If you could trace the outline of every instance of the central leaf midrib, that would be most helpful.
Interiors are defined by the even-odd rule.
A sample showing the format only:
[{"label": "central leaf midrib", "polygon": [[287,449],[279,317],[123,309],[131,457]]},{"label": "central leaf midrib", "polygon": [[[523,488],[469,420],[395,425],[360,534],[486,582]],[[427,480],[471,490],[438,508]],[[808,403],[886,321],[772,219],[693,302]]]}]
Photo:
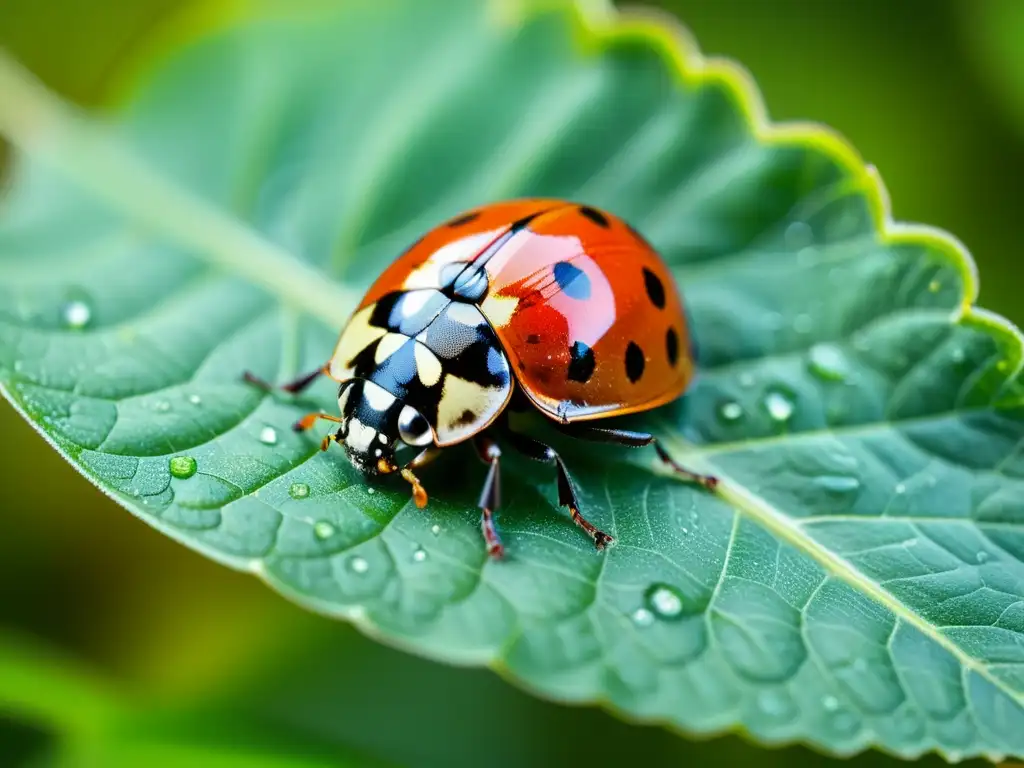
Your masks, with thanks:
[{"label": "central leaf midrib", "polygon": [[[898,620],[918,630],[956,658],[963,668],[974,671],[1016,703],[1024,705],[1024,692],[1017,691],[992,673],[987,663],[970,655],[957,643],[945,635],[942,628],[930,622],[874,581],[851,563],[830,550],[808,534],[800,525],[798,518],[792,518],[766,500],[731,478],[716,465],[714,471],[719,480],[718,495],[737,511],[760,525],[778,539],[792,546],[818,563],[824,570],[873,600],[887,610]],[[653,474],[679,479],[673,475],[652,466],[647,469]],[[665,440],[671,450],[673,439]],[[723,569],[729,566],[725,561]]]}]

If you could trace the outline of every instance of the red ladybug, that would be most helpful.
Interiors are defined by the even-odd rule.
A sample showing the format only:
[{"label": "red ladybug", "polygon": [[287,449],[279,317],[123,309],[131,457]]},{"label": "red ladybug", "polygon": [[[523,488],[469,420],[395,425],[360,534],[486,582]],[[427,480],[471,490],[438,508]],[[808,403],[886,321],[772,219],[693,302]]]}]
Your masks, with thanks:
[{"label": "red ladybug", "polygon": [[[411,484],[416,505],[423,508],[428,498],[414,472],[428,463],[445,447],[472,440],[489,469],[480,501],[483,533],[492,557],[504,554],[492,517],[499,504],[499,447],[490,436],[496,432],[527,457],[556,464],[560,504],[568,507],[573,519],[602,550],[613,539],[584,519],[565,465],[553,448],[509,428],[507,410],[534,407],[564,432],[575,437],[637,447],[653,444],[661,459],[690,480],[713,490],[717,480],[685,470],[647,433],[591,426],[587,422],[654,408],[682,396],[695,370],[684,312],[670,272],[655,251],[631,226],[605,211],[560,200],[530,199],[492,204],[463,213],[427,233],[378,277],[344,328],[330,362],[282,388],[298,393],[323,373],[338,381],[340,417],[314,412],[293,427],[302,432],[322,418],[341,425],[321,443],[340,442],[352,464],[370,477],[397,472]],[[423,449],[402,467],[395,461],[395,449],[406,445]],[[246,379],[263,387],[269,386],[247,373]]]}]

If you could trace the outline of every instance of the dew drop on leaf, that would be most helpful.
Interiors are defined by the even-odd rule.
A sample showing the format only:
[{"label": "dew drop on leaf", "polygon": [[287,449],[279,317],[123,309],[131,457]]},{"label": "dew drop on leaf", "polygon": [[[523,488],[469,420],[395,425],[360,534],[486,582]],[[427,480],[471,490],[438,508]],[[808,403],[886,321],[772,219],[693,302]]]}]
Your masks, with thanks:
[{"label": "dew drop on leaf", "polygon": [[777,724],[790,721],[796,717],[798,713],[797,707],[791,696],[784,690],[765,689],[758,692],[755,703],[758,710],[773,722]]},{"label": "dew drop on leaf", "polygon": [[65,303],[61,310],[61,317],[66,328],[77,330],[85,328],[90,322],[92,318],[92,310],[89,304],[82,299],[74,299]]},{"label": "dew drop on leaf", "polygon": [[673,620],[678,618],[682,615],[684,605],[682,597],[677,589],[666,584],[656,583],[648,587],[644,594],[644,601],[647,608],[656,617],[663,620]]},{"label": "dew drop on leaf", "polygon": [[851,736],[859,730],[860,726],[860,722],[857,716],[852,712],[846,709],[837,709],[829,719],[829,727],[838,735],[845,737]]},{"label": "dew drop on leaf", "polygon": [[352,556],[347,562],[347,566],[349,570],[356,574],[365,574],[369,569],[369,564],[362,556]]},{"label": "dew drop on leaf", "polygon": [[415,562],[420,563],[425,561],[428,556],[426,551],[421,547],[417,547],[413,553],[412,558]]},{"label": "dew drop on leaf", "polygon": [[155,402],[154,409],[159,412],[164,413],[171,411],[171,404],[165,400]]},{"label": "dew drop on leaf", "polygon": [[318,539],[323,540],[327,539],[334,535],[336,531],[336,529],[334,525],[327,521],[318,521],[313,525],[314,534]]},{"label": "dew drop on leaf", "polygon": [[861,483],[857,478],[849,476],[829,475],[816,478],[815,482],[827,491],[831,492],[844,494],[854,492],[860,489]]},{"label": "dew drop on leaf", "polygon": [[754,377],[751,373],[747,372],[742,372],[738,377],[738,382],[741,387],[748,388],[752,387],[755,381]]},{"label": "dew drop on leaf", "polygon": [[834,711],[838,709],[840,704],[839,700],[835,696],[827,695],[822,700],[822,705],[826,711]]},{"label": "dew drop on leaf", "polygon": [[965,353],[963,349],[959,347],[955,347],[951,352],[951,359],[955,364],[959,364],[964,362],[965,358]]},{"label": "dew drop on leaf", "polygon": [[271,426],[264,426],[259,433],[259,441],[266,445],[274,445],[277,443],[278,439],[277,431]]},{"label": "dew drop on leaf", "polygon": [[188,397],[189,403],[196,406],[200,405],[202,401],[200,396],[197,394],[193,394]]},{"label": "dew drop on leaf", "polygon": [[906,493],[906,485],[901,482],[896,485],[894,489],[894,493],[898,495],[902,495]]},{"label": "dew drop on leaf", "polygon": [[431,528],[431,532],[434,536],[438,536],[441,532],[441,528],[438,524],[434,524]]},{"label": "dew drop on leaf", "polygon": [[728,423],[732,423],[737,421],[742,418],[743,414],[742,406],[738,402],[729,400],[719,404],[717,411],[719,420]]},{"label": "dew drop on leaf", "polygon": [[806,222],[800,221],[794,221],[787,226],[784,236],[785,243],[789,248],[796,249],[809,245],[812,241],[813,237],[813,233],[811,228]]},{"label": "dew drop on leaf", "polygon": [[365,489],[368,495],[374,495],[376,491],[375,490],[375,489],[371,487],[368,487]]},{"label": "dew drop on leaf", "polygon": [[771,389],[766,394],[764,400],[764,406],[769,416],[776,422],[787,422],[791,417],[795,408],[793,400],[789,393],[780,389]]},{"label": "dew drop on leaf", "polygon": [[976,560],[979,564],[983,564],[989,560],[990,556],[986,551],[983,550],[976,553]]},{"label": "dew drop on leaf", "polygon": [[828,381],[843,381],[848,374],[846,362],[841,352],[836,346],[829,344],[815,344],[809,352],[808,367],[811,373],[820,379]]},{"label": "dew drop on leaf", "polygon": [[309,486],[305,483],[292,483],[289,488],[289,495],[294,499],[303,499],[308,497],[310,492]]},{"label": "dew drop on leaf", "polygon": [[192,456],[177,456],[169,459],[169,468],[170,472],[175,478],[184,479],[192,477],[197,472],[197,462]]},{"label": "dew drop on leaf", "polygon": [[634,624],[639,627],[648,627],[653,623],[654,619],[653,613],[645,608],[638,608],[632,613],[631,618]]},{"label": "dew drop on leaf", "polygon": [[937,280],[932,280],[929,284],[928,288],[930,292],[935,293],[939,291],[941,287],[941,283]]}]

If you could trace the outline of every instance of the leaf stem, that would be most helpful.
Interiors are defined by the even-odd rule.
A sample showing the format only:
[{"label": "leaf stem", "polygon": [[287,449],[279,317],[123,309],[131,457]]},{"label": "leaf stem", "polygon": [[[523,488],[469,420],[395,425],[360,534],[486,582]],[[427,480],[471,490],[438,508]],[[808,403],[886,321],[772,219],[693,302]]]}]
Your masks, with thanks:
[{"label": "leaf stem", "polygon": [[30,73],[0,48],[0,133],[26,154],[51,167],[120,212],[179,244],[214,266],[236,274],[268,291],[285,303],[301,309],[338,328],[344,324],[359,297],[233,217],[163,177],[121,143],[109,129],[93,121],[49,91]]}]

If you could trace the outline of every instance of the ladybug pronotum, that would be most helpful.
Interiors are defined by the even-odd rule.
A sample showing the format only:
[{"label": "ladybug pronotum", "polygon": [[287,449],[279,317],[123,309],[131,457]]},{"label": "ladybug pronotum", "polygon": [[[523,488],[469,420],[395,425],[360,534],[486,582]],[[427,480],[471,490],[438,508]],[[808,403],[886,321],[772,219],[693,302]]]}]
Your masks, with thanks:
[{"label": "ladybug pronotum", "polygon": [[[556,465],[560,505],[568,507],[574,521],[603,549],[613,539],[583,517],[564,460],[550,447],[510,428],[508,411],[533,408],[549,418],[557,429],[578,438],[638,447],[653,444],[660,458],[687,479],[713,490],[716,478],[694,474],[676,463],[650,433],[592,426],[586,422],[655,408],[681,396],[692,378],[694,365],[683,308],[671,274],[654,249],[630,225],[602,210],[558,200],[532,199],[497,203],[468,211],[431,230],[400,257],[372,285],[344,328],[329,363],[281,388],[296,394],[324,374],[338,382],[339,417],[317,412],[298,420],[293,428],[304,432],[322,418],[340,425],[321,442],[325,451],[333,441],[342,445],[351,464],[370,477],[398,472],[411,485],[416,506],[424,507],[428,497],[415,473],[447,447],[471,440],[489,468],[480,500],[482,530],[491,556],[501,557],[504,551],[492,517],[499,504],[499,448],[492,435],[499,434],[505,444],[534,459]],[[396,463],[395,450],[404,446],[420,449],[404,466]],[[247,373],[248,381],[268,389],[266,383]]]}]

